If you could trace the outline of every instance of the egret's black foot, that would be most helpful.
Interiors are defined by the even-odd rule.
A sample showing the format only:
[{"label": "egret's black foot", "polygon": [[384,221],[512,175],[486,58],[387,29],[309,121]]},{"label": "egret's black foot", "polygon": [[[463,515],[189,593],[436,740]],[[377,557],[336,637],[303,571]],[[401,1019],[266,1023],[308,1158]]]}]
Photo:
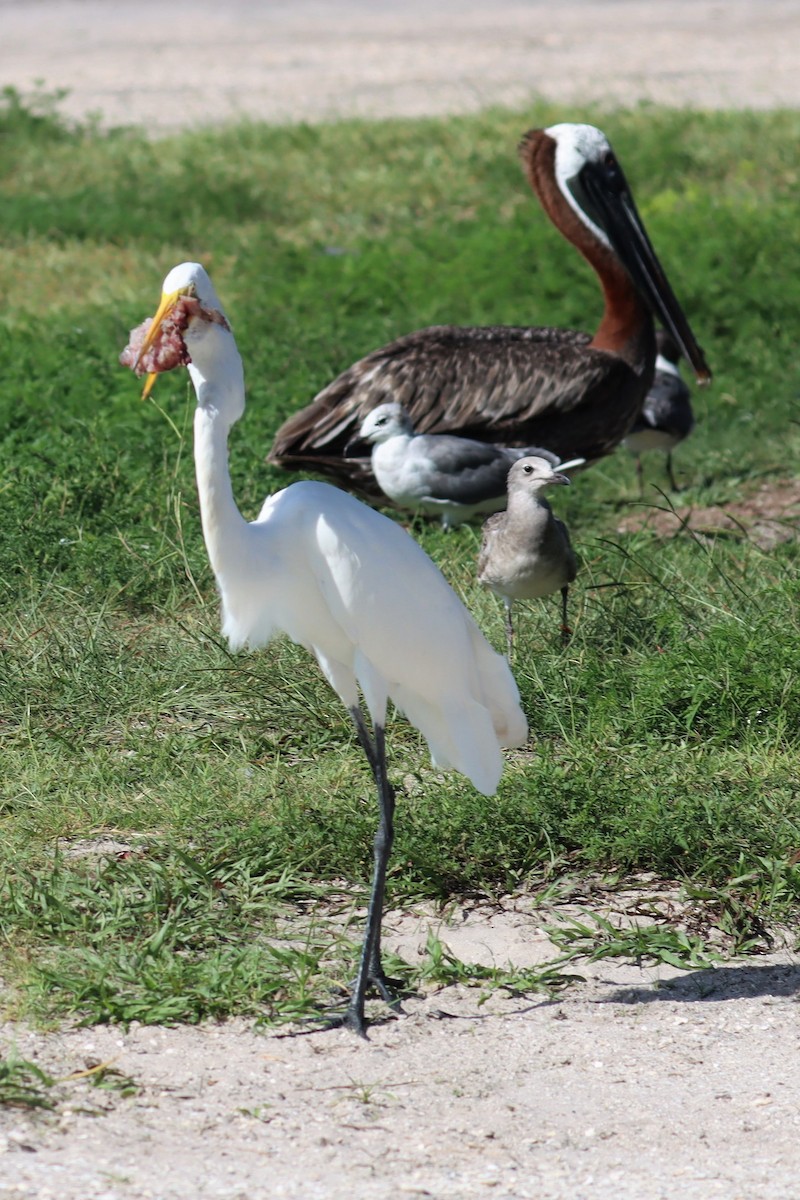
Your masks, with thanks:
[{"label": "egret's black foot", "polygon": [[398,980],[389,980],[381,970],[368,976],[367,985],[367,991],[371,988],[375,990],[379,996],[393,1011],[402,1013],[402,1007],[400,998],[392,985],[400,986]]},{"label": "egret's black foot", "polygon": [[353,985],[353,993],[347,1008],[342,1012],[332,1015],[325,1020],[324,1028],[346,1028],[366,1039],[367,1022],[364,1011],[364,999],[370,989],[374,990],[394,1014],[403,1014],[400,998],[392,987],[392,982],[380,971],[368,976],[363,996],[359,999],[357,985]]},{"label": "egret's black foot", "polygon": [[343,1011],[338,1013],[333,1013],[323,1018],[319,1031],[324,1031],[343,1028],[351,1031],[366,1040],[367,1036],[367,1022],[363,1013],[359,1013],[352,1004]]}]

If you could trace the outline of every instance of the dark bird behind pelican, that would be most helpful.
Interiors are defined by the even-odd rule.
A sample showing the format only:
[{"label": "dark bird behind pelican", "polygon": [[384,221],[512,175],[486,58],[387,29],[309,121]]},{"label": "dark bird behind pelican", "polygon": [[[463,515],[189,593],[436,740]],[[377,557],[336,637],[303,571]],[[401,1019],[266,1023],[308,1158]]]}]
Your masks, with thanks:
[{"label": "dark bird behind pelican", "polygon": [[621,168],[603,132],[590,125],[560,124],[526,133],[519,148],[526,176],[552,222],[596,270],[603,292],[605,309],[595,334],[549,327],[479,327],[435,326],[414,332],[368,354],[339,376],[279,429],[268,459],[279,466],[330,474],[346,485],[377,495],[368,457],[347,458],[344,453],[367,413],[381,403],[400,402],[419,433],[446,433],[514,446],[539,445],[565,459],[582,458],[590,462],[611,453],[632,427],[653,380],[656,353],[654,314],[671,334],[701,383],[710,381],[711,372],[649,240]]},{"label": "dark bird behind pelican", "polygon": [[643,470],[641,456],[643,452],[657,449],[666,453],[666,468],[671,490],[678,491],[672,464],[672,450],[692,432],[695,424],[690,390],[680,375],[678,367],[680,352],[668,334],[660,329],[656,335],[658,352],[653,383],[646,397],[639,415],[623,442],[635,456],[640,496],[643,495]]}]

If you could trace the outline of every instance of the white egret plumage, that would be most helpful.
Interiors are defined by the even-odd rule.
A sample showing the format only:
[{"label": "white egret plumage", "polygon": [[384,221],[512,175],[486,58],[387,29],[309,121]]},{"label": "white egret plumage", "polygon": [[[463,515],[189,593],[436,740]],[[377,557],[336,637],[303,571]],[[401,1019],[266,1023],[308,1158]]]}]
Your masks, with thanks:
[{"label": "white egret plumage", "polygon": [[447,434],[423,434],[416,432],[408,414],[396,401],[377,406],[369,412],[360,427],[357,439],[372,445],[371,461],[373,473],[382,492],[400,507],[425,514],[440,516],[444,528],[457,525],[479,514],[494,513],[506,506],[508,470],[517,459],[533,455],[543,458],[561,471],[584,464],[581,458],[562,463],[558,455],[537,447],[515,448]]},{"label": "white egret plumage", "polygon": [[514,463],[509,472],[507,511],[490,516],[484,524],[482,542],[478,562],[478,580],[505,601],[508,656],[510,661],[513,648],[512,606],[515,600],[541,598],[560,589],[562,600],[562,637],[567,638],[570,632],[567,622],[567,605],[569,586],[577,574],[577,559],[572,547],[566,525],[554,513],[541,493],[547,486],[570,484],[569,478],[556,470],[544,458],[524,457]]},{"label": "white egret plumage", "polygon": [[[243,366],[232,332],[207,273],[199,264],[183,263],[167,274],[157,315],[135,333],[121,360],[143,374],[186,364],[195,390],[194,450],[203,534],[221,598],[223,631],[233,648],[262,646],[281,631],[314,655],[323,673],[351,715],[376,784],[380,815],[375,841],[373,881],[359,970],[348,1007],[340,1023],[364,1034],[364,1001],[371,986],[389,1003],[395,1003],[381,966],[380,935],[387,863],[393,839],[394,794],[387,775],[384,729],[389,698],[423,734],[435,765],[460,770],[485,795],[495,792],[502,770],[501,746],[521,745],[528,733],[517,688],[506,662],[488,644],[470,615],[422,548],[394,522],[329,484],[308,481],[296,483],[267,498],[256,520],[247,522],[235,504],[228,466],[228,433],[245,409]],[[373,726],[370,732],[360,696]]]}]

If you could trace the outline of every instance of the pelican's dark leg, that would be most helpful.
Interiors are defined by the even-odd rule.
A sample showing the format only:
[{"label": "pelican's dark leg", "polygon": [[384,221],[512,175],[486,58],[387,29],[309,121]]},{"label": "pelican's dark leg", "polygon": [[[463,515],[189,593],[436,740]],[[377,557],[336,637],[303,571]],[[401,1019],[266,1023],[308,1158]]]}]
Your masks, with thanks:
[{"label": "pelican's dark leg", "polygon": [[383,1000],[395,1008],[399,1008],[399,1002],[392,992],[382,968],[380,945],[387,865],[393,843],[395,796],[388,779],[386,760],[384,727],[375,725],[374,737],[370,736],[360,709],[353,708],[351,714],[362,746],[369,762],[377,788],[379,808],[379,822],[374,841],[374,865],[372,887],[367,916],[366,929],[358,971],[349,1005],[341,1023],[364,1037],[366,1029],[364,1007],[367,990],[371,986],[375,988]]},{"label": "pelican's dark leg", "polygon": [[561,629],[562,639],[562,643],[566,645],[571,635],[572,631],[567,622],[567,607],[569,590],[569,586],[565,585],[561,590],[562,618]]}]

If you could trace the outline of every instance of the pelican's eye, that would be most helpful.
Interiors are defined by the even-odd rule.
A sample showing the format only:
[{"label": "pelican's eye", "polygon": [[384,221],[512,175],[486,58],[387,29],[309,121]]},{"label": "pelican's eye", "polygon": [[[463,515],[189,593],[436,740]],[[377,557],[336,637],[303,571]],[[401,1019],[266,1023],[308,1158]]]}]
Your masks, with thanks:
[{"label": "pelican's eye", "polygon": [[614,153],[609,150],[604,155],[602,161],[602,166],[607,185],[614,190],[620,191],[625,185],[625,179]]}]

